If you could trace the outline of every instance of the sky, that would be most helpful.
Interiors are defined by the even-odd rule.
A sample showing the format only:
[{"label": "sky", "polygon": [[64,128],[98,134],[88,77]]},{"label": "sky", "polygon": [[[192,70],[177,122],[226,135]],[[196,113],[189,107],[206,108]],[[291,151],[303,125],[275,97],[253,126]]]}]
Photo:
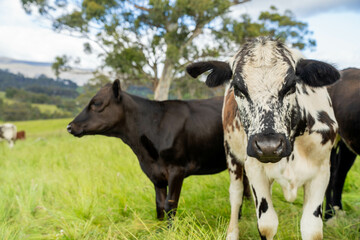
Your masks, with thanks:
[{"label": "sky", "polygon": [[[286,9],[290,10],[295,14],[296,19],[308,23],[308,29],[314,32],[312,36],[317,42],[317,46],[314,51],[305,51],[304,55],[309,58],[325,61],[333,64],[340,69],[351,67],[360,67],[360,0],[300,0],[252,0],[232,9],[232,16],[240,15],[247,12],[254,19],[256,19],[260,11],[269,9],[270,5],[274,5],[282,12]],[[40,17],[32,15],[27,15],[22,8],[19,0],[0,0],[0,57],[7,57],[19,60],[46,62],[52,62],[56,56],[65,54],[81,58],[80,67],[95,69],[101,62],[99,58],[94,54],[89,56],[83,52],[83,44],[85,40],[54,32]]]}]

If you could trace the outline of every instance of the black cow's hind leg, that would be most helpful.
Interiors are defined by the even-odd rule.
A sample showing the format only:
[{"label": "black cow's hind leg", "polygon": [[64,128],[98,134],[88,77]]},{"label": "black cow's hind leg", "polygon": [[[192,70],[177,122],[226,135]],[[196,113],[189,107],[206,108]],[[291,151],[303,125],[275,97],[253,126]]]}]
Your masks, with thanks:
[{"label": "black cow's hind leg", "polygon": [[167,193],[167,186],[163,187],[159,187],[155,186],[156,198],[156,203],[157,219],[162,220],[164,219],[165,206],[165,202]]},{"label": "black cow's hind leg", "polygon": [[326,196],[325,216],[325,219],[328,219],[332,217],[334,213],[333,212],[333,196],[334,184],[336,177],[336,176],[337,171],[335,170],[339,168],[339,157],[337,153],[338,148],[333,148],[331,152],[330,161],[330,177],[328,186],[326,192],[325,196]]},{"label": "black cow's hind leg", "polygon": [[353,153],[346,145],[342,140],[339,144],[339,149],[336,155],[334,148],[331,154],[331,173],[330,182],[326,194],[326,208],[325,219],[328,219],[332,217],[334,213],[334,207],[336,206],[340,209],[342,209],[342,193],[345,181],[347,174],[354,162],[356,158],[356,154]]},{"label": "black cow's hind leg", "polygon": [[342,193],[346,177],[348,172],[352,166],[356,158],[356,154],[351,151],[345,144],[344,142],[341,142],[339,148],[339,167],[337,170],[336,178],[334,183],[333,198],[333,206],[337,206],[341,209],[342,209],[342,205],[341,201]]}]

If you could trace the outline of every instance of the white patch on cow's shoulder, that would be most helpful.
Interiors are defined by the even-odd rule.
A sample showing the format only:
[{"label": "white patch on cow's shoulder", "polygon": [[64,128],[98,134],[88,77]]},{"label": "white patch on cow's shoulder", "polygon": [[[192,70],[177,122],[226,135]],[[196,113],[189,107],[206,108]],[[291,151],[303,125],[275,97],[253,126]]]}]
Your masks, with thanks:
[{"label": "white patch on cow's shoulder", "polygon": [[304,116],[305,118],[309,115],[315,119],[315,123],[312,127],[311,131],[325,131],[329,130],[329,126],[317,120],[319,112],[326,112],[329,117],[333,120],[332,127],[337,131],[338,127],[334,113],[333,109],[330,104],[331,102],[327,89],[324,87],[318,87],[316,88],[308,86],[304,84],[300,84],[299,88],[303,89],[308,93],[306,94],[303,93],[298,95],[298,102],[300,107],[306,115]]}]

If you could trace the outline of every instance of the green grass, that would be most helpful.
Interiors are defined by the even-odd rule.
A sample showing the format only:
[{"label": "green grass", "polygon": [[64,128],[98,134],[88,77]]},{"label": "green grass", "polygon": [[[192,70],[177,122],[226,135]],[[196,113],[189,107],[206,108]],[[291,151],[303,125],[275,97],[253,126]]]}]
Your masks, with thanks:
[{"label": "green grass", "polygon": [[[70,136],[66,131],[66,126],[71,119],[21,122],[15,123],[19,130],[25,130],[28,138],[24,141],[18,141],[13,149],[9,149],[5,142],[0,142],[0,239],[146,239],[150,240],[177,239],[225,239],[230,212],[228,193],[229,180],[227,172],[209,176],[192,176],[186,179],[183,186],[178,213],[173,225],[169,228],[167,223],[156,220],[154,188],[152,184],[141,170],[138,161],[130,149],[118,139],[98,136],[84,137],[80,139]],[[335,226],[324,226],[324,239],[360,239],[360,159],[358,159],[349,174],[347,180],[343,196],[344,208],[348,215],[338,219]],[[279,186],[275,184],[273,194],[274,205],[279,217],[280,225],[275,239],[301,239],[299,225],[301,216],[302,200],[302,190],[294,204],[286,203]],[[253,200],[246,200],[243,207],[243,216],[239,224],[240,230],[240,239],[258,239]]]}]

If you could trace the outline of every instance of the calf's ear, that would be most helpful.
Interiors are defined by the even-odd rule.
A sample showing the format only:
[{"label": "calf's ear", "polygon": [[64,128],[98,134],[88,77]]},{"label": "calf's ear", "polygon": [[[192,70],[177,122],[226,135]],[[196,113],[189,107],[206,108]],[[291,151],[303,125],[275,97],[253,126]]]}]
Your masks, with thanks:
[{"label": "calf's ear", "polygon": [[226,82],[232,78],[232,71],[229,64],[227,62],[215,61],[210,61],[206,62],[199,62],[191,64],[186,68],[187,73],[194,78],[198,77],[198,76],[207,71],[211,70],[211,71],[207,77],[206,81],[206,85],[210,87],[215,87],[221,85],[225,82]]},{"label": "calf's ear", "polygon": [[112,88],[115,98],[120,99],[121,87],[119,79],[116,79],[113,83]]},{"label": "calf's ear", "polygon": [[314,60],[302,59],[296,64],[296,74],[301,80],[301,81],[310,86],[315,87],[319,87],[323,86],[330,85],[335,82],[340,78],[340,73],[331,65],[324,62]]}]

